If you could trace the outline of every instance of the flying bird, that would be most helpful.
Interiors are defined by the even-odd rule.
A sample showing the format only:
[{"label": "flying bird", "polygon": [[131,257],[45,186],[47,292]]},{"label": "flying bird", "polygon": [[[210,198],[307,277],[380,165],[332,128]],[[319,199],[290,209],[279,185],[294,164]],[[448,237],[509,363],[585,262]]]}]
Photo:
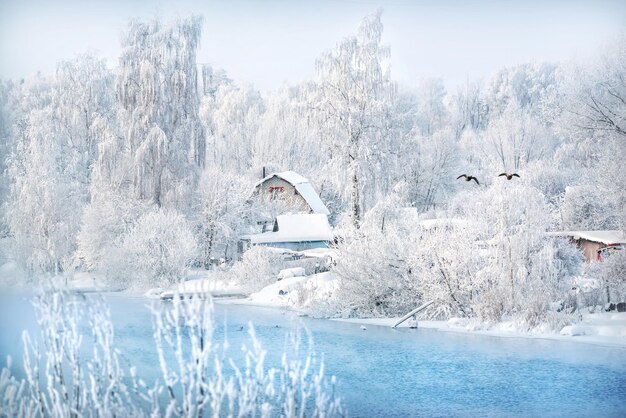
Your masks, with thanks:
[{"label": "flying bird", "polygon": [[465,174],[458,176],[457,179],[463,178],[462,177],[468,182],[472,180],[473,180],[478,184],[480,184],[477,179],[477,178],[473,176],[469,176]]},{"label": "flying bird", "polygon": [[507,181],[508,180],[510,180],[514,177],[516,177],[520,178],[520,176],[516,173],[506,173],[506,172],[498,175],[498,177],[502,176],[506,176]]}]

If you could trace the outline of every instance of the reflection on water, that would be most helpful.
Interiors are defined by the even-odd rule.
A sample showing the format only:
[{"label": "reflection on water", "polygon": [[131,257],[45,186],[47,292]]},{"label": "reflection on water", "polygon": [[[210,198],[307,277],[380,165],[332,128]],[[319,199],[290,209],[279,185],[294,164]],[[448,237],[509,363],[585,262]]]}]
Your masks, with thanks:
[{"label": "reflection on water", "polygon": [[[229,340],[229,355],[236,359],[243,357],[239,347],[248,342],[246,331],[240,331],[251,320],[254,324],[258,338],[268,352],[267,365],[278,366],[287,340],[286,333],[297,325],[307,327],[313,338],[315,352],[324,359],[327,373],[338,377],[337,388],[351,417],[470,416],[626,416],[626,349],[542,340],[490,337],[442,332],[424,329],[412,330],[370,326],[364,332],[358,325],[299,317],[289,312],[245,306],[216,304],[216,341]],[[156,353],[153,346],[150,300],[120,295],[107,295],[115,327],[116,346],[121,350],[125,361],[136,366],[139,374],[148,380],[158,377]],[[13,355],[17,367],[21,361],[21,329],[35,327],[33,312],[27,296],[5,293],[0,296],[0,356]]]}]

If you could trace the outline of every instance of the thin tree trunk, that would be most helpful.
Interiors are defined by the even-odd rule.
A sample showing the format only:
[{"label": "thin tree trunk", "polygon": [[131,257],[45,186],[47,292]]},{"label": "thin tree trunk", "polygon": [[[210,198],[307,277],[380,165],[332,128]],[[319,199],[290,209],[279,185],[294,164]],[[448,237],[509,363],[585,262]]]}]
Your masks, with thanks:
[{"label": "thin tree trunk", "polygon": [[359,229],[360,223],[361,214],[360,205],[360,196],[359,185],[358,168],[356,164],[353,164],[352,183],[352,208],[353,222],[355,227]]}]

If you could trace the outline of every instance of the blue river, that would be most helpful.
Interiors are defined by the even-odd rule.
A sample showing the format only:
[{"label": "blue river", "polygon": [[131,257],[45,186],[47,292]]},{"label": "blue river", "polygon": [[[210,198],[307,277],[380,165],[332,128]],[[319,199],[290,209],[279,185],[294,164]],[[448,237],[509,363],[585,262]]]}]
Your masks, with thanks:
[{"label": "blue river", "polygon": [[[241,355],[240,347],[250,341],[245,329],[252,320],[258,338],[268,353],[267,366],[278,367],[287,339],[286,334],[296,326],[309,331],[313,339],[313,348],[318,358],[323,358],[326,374],[337,377],[336,389],[350,417],[626,417],[626,349],[557,341],[517,338],[503,338],[452,333],[425,329],[394,329],[369,325],[365,331],[355,324],[300,317],[288,311],[222,303],[215,306],[215,339],[218,343],[226,337],[230,347],[229,353],[236,361]],[[115,332],[115,345],[121,352],[125,364],[136,366],[139,375],[148,380],[159,376],[158,363],[153,341],[151,303],[161,303],[142,298],[110,293],[106,298],[110,306]],[[3,292],[0,296],[0,364],[4,365],[6,356],[11,355],[13,359],[13,372],[19,377],[23,349],[21,335],[23,328],[36,335],[36,324],[29,296]]]}]

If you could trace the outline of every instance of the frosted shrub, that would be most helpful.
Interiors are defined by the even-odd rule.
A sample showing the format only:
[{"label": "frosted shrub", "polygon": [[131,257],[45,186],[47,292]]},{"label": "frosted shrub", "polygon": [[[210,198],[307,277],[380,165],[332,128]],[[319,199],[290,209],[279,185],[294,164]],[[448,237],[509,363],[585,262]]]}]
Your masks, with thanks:
[{"label": "frosted shrub", "polygon": [[470,221],[449,219],[428,228],[420,227],[416,229],[419,239],[416,249],[409,256],[412,269],[420,280],[420,287],[424,300],[434,300],[434,316],[441,319],[453,316],[470,317],[475,315],[475,301],[483,289],[482,275],[477,274],[483,263],[483,257],[481,253],[479,232]]},{"label": "frosted shrub", "polygon": [[138,220],[137,224],[124,239],[122,247],[122,258],[127,272],[132,272],[136,278],[135,284],[156,285],[171,284],[180,280],[184,269],[190,265],[196,255],[197,249],[195,238],[189,225],[183,216],[175,210],[165,209],[157,209],[144,215]]},{"label": "frosted shrub", "polygon": [[524,327],[531,329],[547,322],[555,331],[559,331],[558,324],[568,322],[566,315],[571,312],[569,298],[571,290],[573,277],[580,272],[581,258],[573,244],[561,238],[545,237],[539,241],[535,252],[531,253],[528,257],[532,257],[529,272],[522,288],[519,292],[519,309],[518,322]]},{"label": "frosted shrub", "polygon": [[339,278],[339,287],[336,309],[344,316],[379,316],[398,315],[416,307],[421,299],[420,281],[407,260],[410,253],[416,249],[415,236],[412,232],[412,227],[403,217],[401,211],[397,206],[392,195],[388,201],[381,203],[367,213],[360,229],[347,229],[343,231],[344,240],[339,247],[340,254],[333,271]]},{"label": "frosted shrub", "polygon": [[519,314],[517,316],[517,321],[520,328],[532,329],[544,322],[549,307],[549,303],[552,298],[550,297],[553,293],[549,287],[543,282],[539,280],[527,284],[527,288],[520,302]]},{"label": "frosted shrub", "polygon": [[76,256],[88,270],[100,270],[115,276],[119,267],[118,252],[122,244],[123,238],[142,215],[150,209],[149,205],[134,198],[126,193],[114,192],[107,185],[102,185],[98,190],[94,191],[91,203],[87,205],[83,213],[81,229],[77,237],[78,248]]},{"label": "frosted shrub", "polygon": [[37,295],[33,302],[41,334],[35,337],[24,331],[24,363],[25,379],[18,380],[10,374],[11,359],[0,373],[0,417],[79,417],[86,416],[109,417],[119,416],[130,417],[198,417],[239,416],[331,417],[343,415],[340,399],[334,396],[334,378],[325,379],[323,364],[317,366],[311,350],[302,353],[300,349],[301,339],[296,332],[287,345],[292,349],[284,354],[279,368],[268,368],[265,364],[266,352],[256,338],[253,327],[249,325],[250,345],[243,348],[245,363],[240,365],[225,355],[228,345],[215,343],[213,339],[213,306],[211,300],[195,297],[184,299],[177,297],[170,303],[153,306],[154,341],[162,377],[149,386],[138,374],[136,368],[124,369],[120,361],[121,353],[115,348],[113,327],[108,308],[101,297],[74,295],[59,290],[48,290]]},{"label": "frosted shrub", "polygon": [[257,291],[270,284],[276,281],[278,273],[285,267],[283,256],[265,247],[257,246],[250,249],[243,254],[242,260],[233,265],[230,274],[235,281],[239,282],[246,291],[251,293]]},{"label": "frosted shrub", "polygon": [[340,248],[340,256],[333,271],[340,279],[340,287],[338,295],[338,308],[343,316],[372,316],[376,317],[402,314],[416,306],[420,299],[419,289],[415,286],[417,278],[411,274],[411,270],[399,252],[402,244],[392,232],[385,234],[375,231],[368,231],[350,242],[345,243]]},{"label": "frosted shrub", "polygon": [[[25,347],[24,356],[24,367],[26,378],[21,384],[27,386],[27,392],[23,392],[18,399],[22,408],[27,408],[30,416],[79,417],[87,411],[96,416],[137,416],[141,414],[135,407],[124,381],[124,373],[120,365],[118,353],[113,346],[113,330],[108,309],[101,298],[95,297],[86,302],[82,295],[71,295],[62,291],[47,290],[36,296],[33,302],[40,331],[40,336],[32,336],[25,330],[23,337]],[[88,349],[84,349],[85,336],[91,343]],[[84,334],[85,327],[89,330],[89,334]]]},{"label": "frosted shrub", "polygon": [[20,417],[35,416],[37,412],[35,404],[29,401],[26,384],[25,380],[19,381],[11,374],[12,359],[9,355],[6,362],[6,366],[0,372],[0,417]]},{"label": "frosted shrub", "polygon": [[551,303],[564,299],[571,285],[571,276],[577,274],[581,260],[574,258],[571,244],[545,235],[552,222],[553,213],[539,190],[521,182],[513,184],[499,182],[485,190],[461,196],[453,202],[452,210],[473,221],[478,227],[476,234],[482,238],[482,250],[470,247],[464,256],[476,259],[480,257],[482,264],[476,274],[480,279],[479,293],[471,300],[475,311],[481,318],[491,321],[499,321],[505,316],[516,319],[522,327],[533,328],[543,321]]},{"label": "frosted shrub", "polygon": [[475,311],[479,318],[489,323],[494,323],[500,321],[506,313],[506,299],[503,292],[498,288],[486,288],[480,295],[479,303],[476,304]]},{"label": "frosted shrub", "polygon": [[[245,366],[238,365],[231,359],[226,359],[224,354],[227,344],[220,346],[212,341],[213,327],[212,316],[213,306],[210,300],[196,296],[184,299],[175,297],[171,305],[164,305],[154,310],[155,340],[168,400],[164,410],[152,411],[158,415],[191,417],[206,416],[256,416],[267,417],[274,416],[297,417],[312,416],[319,417],[340,415],[342,411],[340,400],[333,395],[334,378],[328,383],[325,378],[323,364],[314,372],[314,359],[310,352],[303,358],[299,350],[301,338],[295,333],[290,342],[294,353],[283,353],[281,367],[277,369],[266,369],[265,364],[266,353],[256,338],[253,326],[249,324],[250,346],[242,347],[245,357]],[[229,364],[234,372],[230,377],[225,374],[225,364]]]}]

